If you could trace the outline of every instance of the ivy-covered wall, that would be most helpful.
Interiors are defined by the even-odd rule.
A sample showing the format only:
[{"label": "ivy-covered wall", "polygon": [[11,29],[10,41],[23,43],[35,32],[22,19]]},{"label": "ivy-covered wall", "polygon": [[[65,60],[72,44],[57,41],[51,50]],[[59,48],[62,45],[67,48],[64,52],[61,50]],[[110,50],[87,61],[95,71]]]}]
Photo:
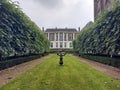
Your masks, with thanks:
[{"label": "ivy-covered wall", "polygon": [[90,27],[86,28],[80,32],[80,33],[77,38],[73,41],[74,50],[78,53],[81,54],[101,54],[113,56],[114,55],[118,55],[116,56],[120,55],[120,1],[118,0],[116,4],[108,11],[99,16],[99,17]]},{"label": "ivy-covered wall", "polygon": [[14,4],[12,1],[8,0],[1,0],[0,3],[0,58],[2,58],[14,56],[19,56],[33,54],[38,54],[46,52],[49,50],[49,42],[47,38],[44,34],[36,24],[30,20],[30,18],[25,15],[20,9],[18,5]]}]

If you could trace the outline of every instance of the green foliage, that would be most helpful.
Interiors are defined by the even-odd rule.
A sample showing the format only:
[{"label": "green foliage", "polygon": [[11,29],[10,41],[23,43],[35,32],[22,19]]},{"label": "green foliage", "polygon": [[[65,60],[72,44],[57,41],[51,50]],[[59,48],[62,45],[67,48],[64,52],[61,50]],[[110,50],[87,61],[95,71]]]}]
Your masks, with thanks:
[{"label": "green foliage", "polygon": [[0,3],[0,54],[2,58],[13,56],[19,56],[33,54],[38,54],[46,52],[48,52],[49,48],[49,42],[47,38],[44,34],[35,23],[30,20],[30,18],[25,15],[20,9],[18,5],[17,5],[13,2],[9,0],[1,0]]},{"label": "green foliage", "polygon": [[120,4],[119,0],[118,0],[117,4],[115,4],[113,8],[108,11],[103,13],[95,22],[95,23],[90,26],[91,27],[86,28],[80,32],[79,36],[73,41],[74,46],[74,50],[78,53],[80,54],[83,53],[88,54],[86,53],[93,54],[101,54],[110,55],[112,57],[114,55],[120,55]]},{"label": "green foliage", "polygon": [[64,60],[64,65],[62,66],[59,65],[59,57],[56,55],[52,55],[49,57],[41,63],[32,69],[27,72],[23,74],[19,77],[15,79],[11,82],[0,88],[0,90],[37,90],[120,90],[120,81],[114,79],[109,76],[102,73],[92,68],[88,65],[84,63],[83,63],[77,58],[70,55],[66,55],[63,60]]}]

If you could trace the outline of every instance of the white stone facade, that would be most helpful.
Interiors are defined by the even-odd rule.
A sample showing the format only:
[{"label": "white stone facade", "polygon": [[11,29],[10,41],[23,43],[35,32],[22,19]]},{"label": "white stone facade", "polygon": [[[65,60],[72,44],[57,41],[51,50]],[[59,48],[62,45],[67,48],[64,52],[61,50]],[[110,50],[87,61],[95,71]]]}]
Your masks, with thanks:
[{"label": "white stone facade", "polygon": [[47,35],[49,41],[50,39],[50,49],[72,49],[73,48],[73,44],[72,41],[74,40],[78,33],[76,29],[59,29],[55,28],[57,29],[47,29],[45,32],[46,36]]}]

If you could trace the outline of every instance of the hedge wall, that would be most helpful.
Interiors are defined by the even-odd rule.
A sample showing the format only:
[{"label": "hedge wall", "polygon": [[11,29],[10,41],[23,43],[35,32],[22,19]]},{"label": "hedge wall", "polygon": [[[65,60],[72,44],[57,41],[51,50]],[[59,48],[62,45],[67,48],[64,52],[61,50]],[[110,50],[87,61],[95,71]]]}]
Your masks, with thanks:
[{"label": "hedge wall", "polygon": [[35,54],[39,54],[50,51],[49,50],[49,42],[47,38],[37,25],[32,21],[31,21],[29,17],[24,14],[21,10],[18,5],[17,5],[13,2],[10,0],[1,0],[0,3],[0,59],[3,59],[8,57],[17,56],[21,56]]},{"label": "hedge wall", "polygon": [[73,41],[74,50],[79,54],[100,54],[107,55],[112,57],[113,56],[119,56],[120,54],[120,1],[118,0],[116,4],[108,11],[102,14],[90,27],[86,28],[80,32],[80,33],[77,38]]}]

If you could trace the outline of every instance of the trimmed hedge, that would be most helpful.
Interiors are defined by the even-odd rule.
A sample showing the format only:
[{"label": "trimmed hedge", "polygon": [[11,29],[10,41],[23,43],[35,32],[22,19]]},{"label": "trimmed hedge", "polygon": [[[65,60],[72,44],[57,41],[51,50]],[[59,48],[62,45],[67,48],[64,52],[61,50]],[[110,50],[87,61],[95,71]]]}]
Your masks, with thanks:
[{"label": "trimmed hedge", "polygon": [[82,53],[83,54],[102,54],[109,55],[110,57],[118,55],[120,55],[120,0],[118,0],[116,4],[108,11],[104,13],[99,17],[98,18],[90,27],[86,28],[80,32],[80,33],[77,38],[73,41],[74,50],[80,54]]},{"label": "trimmed hedge", "polygon": [[37,25],[27,16],[21,11],[20,7],[10,0],[0,0],[0,70],[16,65],[21,63],[35,59],[48,54],[49,50],[49,41],[45,35]]},{"label": "trimmed hedge", "polygon": [[50,53],[56,53],[60,50],[62,50],[66,52],[66,53],[70,53],[73,54],[74,52],[74,50],[72,49],[50,49]]},{"label": "trimmed hedge", "polygon": [[41,57],[45,55],[48,55],[46,54],[40,54],[38,55],[29,55],[16,57],[10,57],[5,59],[7,60],[1,60],[0,63],[0,70],[4,70],[3,69],[11,67],[19,64],[33,60],[34,60]]},{"label": "trimmed hedge", "polygon": [[[74,41],[73,40],[74,53],[85,58],[86,58],[102,63],[110,65],[117,67],[120,67],[120,0],[116,0],[116,2],[113,6],[112,8],[107,11],[102,13],[92,25],[88,27],[83,29]],[[117,59],[116,57],[117,55]]]},{"label": "trimmed hedge", "polygon": [[84,54],[79,56],[90,60],[91,60],[105,64],[119,68],[120,68],[120,57],[115,57],[111,58],[107,56],[103,56],[102,54],[102,56],[98,55],[86,55]]},{"label": "trimmed hedge", "polygon": [[18,5],[17,5],[13,2],[10,0],[1,0],[0,3],[0,60],[1,60],[8,57],[21,56],[35,54],[39,54],[44,53],[49,51],[49,42],[46,36],[45,35],[35,23],[27,16],[22,12]]}]

